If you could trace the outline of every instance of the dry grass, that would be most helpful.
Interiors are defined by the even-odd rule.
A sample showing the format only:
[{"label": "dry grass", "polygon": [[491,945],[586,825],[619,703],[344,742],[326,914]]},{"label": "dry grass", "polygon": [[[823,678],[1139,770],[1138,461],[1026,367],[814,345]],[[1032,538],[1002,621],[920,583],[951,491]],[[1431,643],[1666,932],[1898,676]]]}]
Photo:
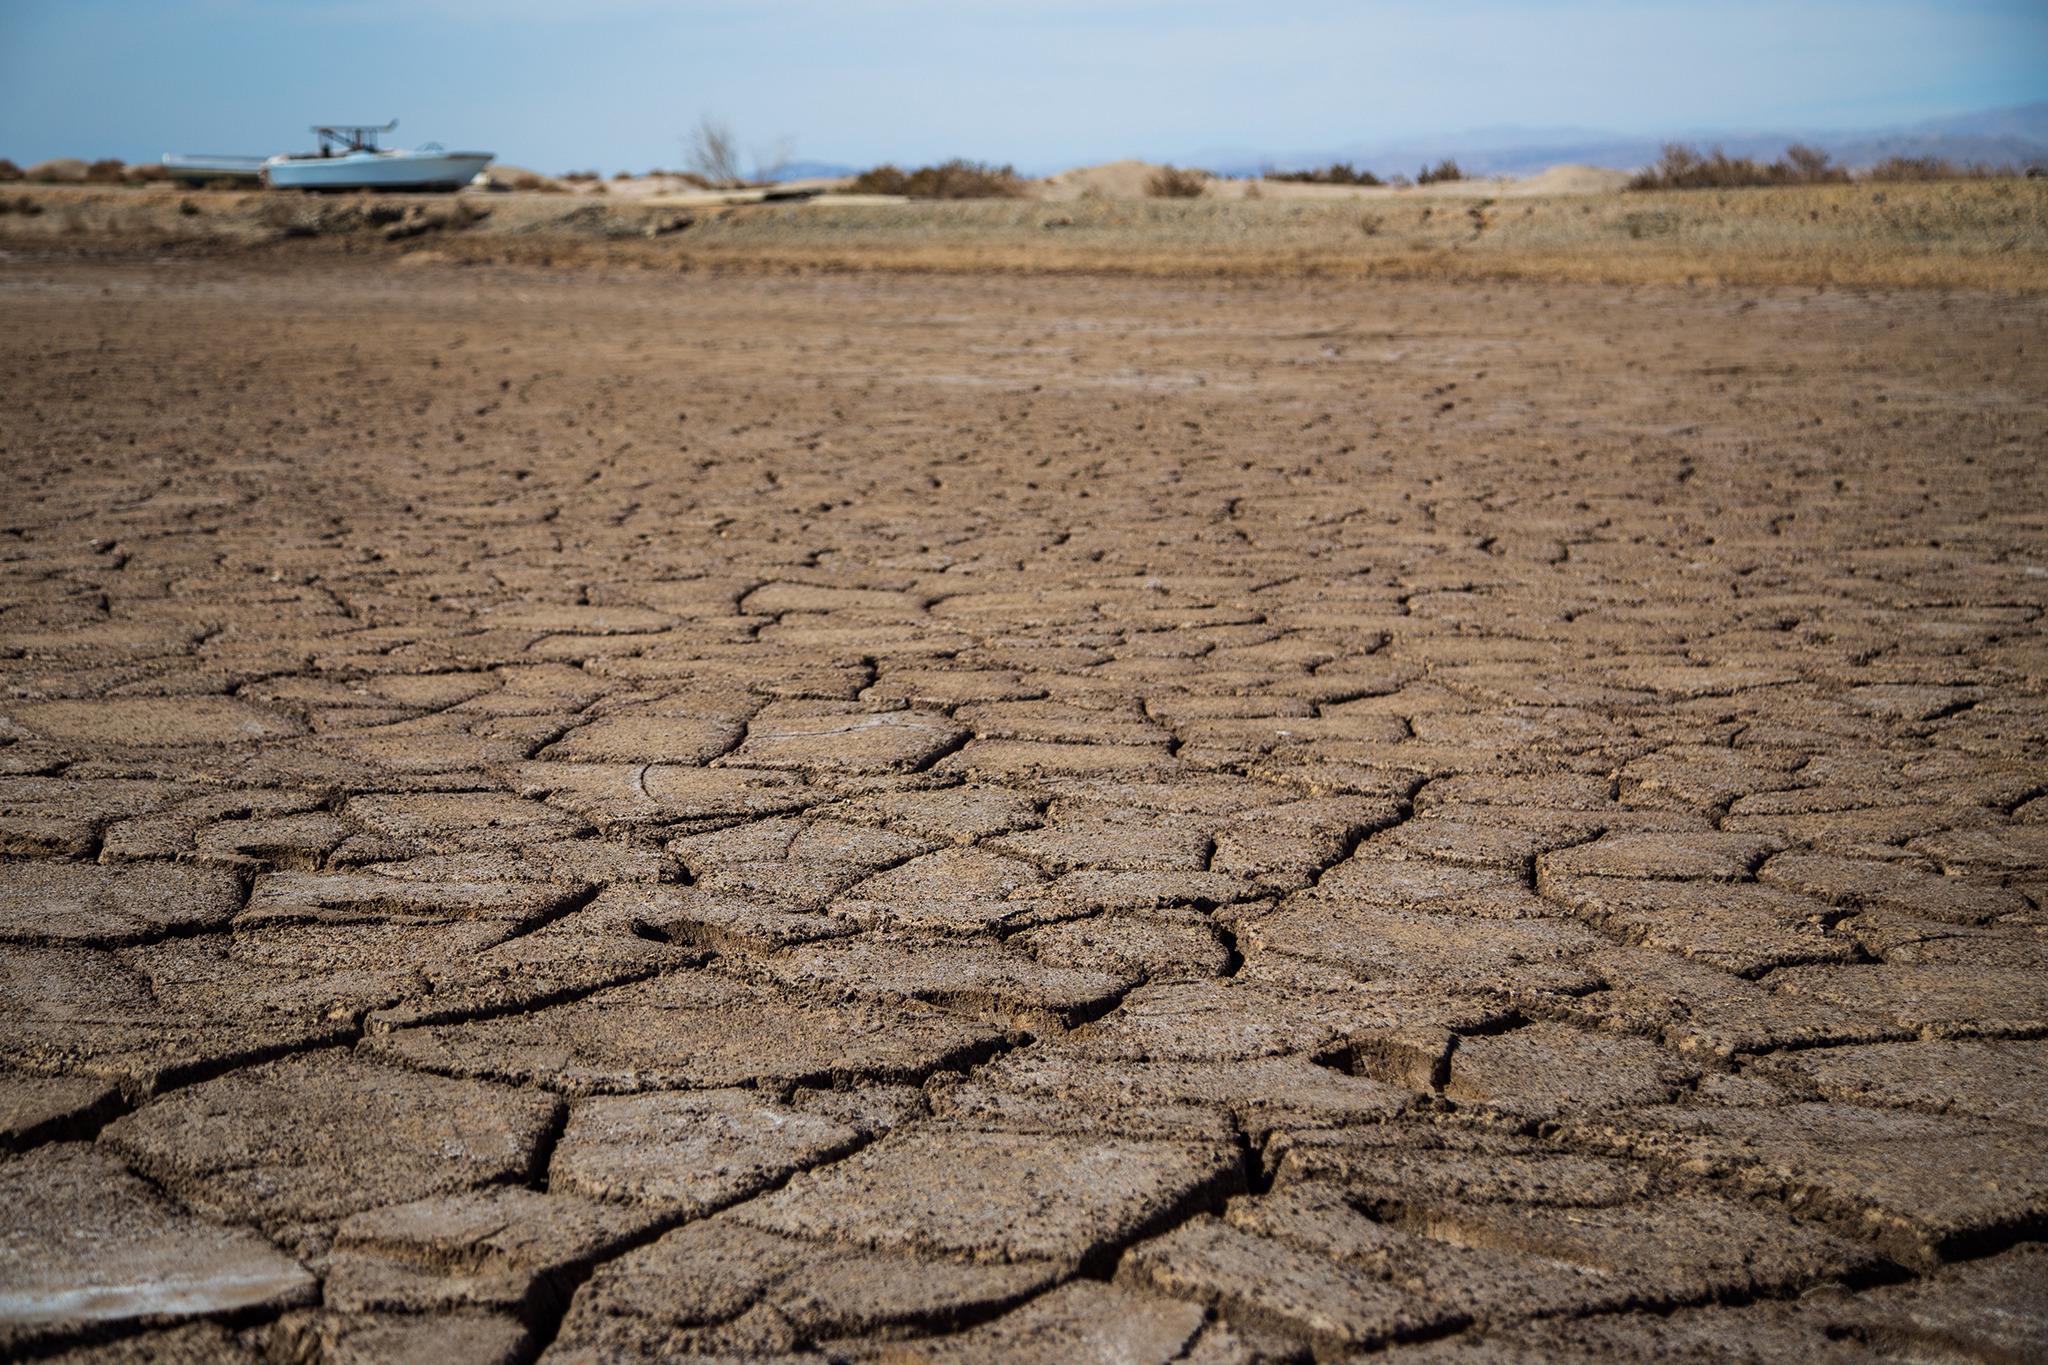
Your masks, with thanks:
[{"label": "dry grass", "polygon": [[1877,183],[1887,183],[2010,178],[2020,175],[2021,171],[2013,166],[1988,163],[1956,163],[1945,159],[1930,157],[1915,158],[1891,157],[1863,172],[1863,178]]},{"label": "dry grass", "polygon": [[1148,196],[1158,198],[1200,198],[1205,192],[1210,176],[1207,172],[1191,169],[1179,169],[1167,164],[1147,178],[1146,191]]},{"label": "dry grass", "polygon": [[1792,144],[1781,159],[1765,165],[1751,158],[1729,158],[1718,145],[1705,155],[1682,143],[1666,144],[1659,162],[1639,173],[1629,187],[1636,190],[1724,188],[1845,183],[1851,178],[1847,169],[1832,165],[1826,152],[1803,144]]},{"label": "dry grass", "polygon": [[1376,187],[1388,183],[1369,170],[1358,170],[1349,163],[1339,162],[1324,168],[1281,172],[1268,171],[1262,174],[1261,179],[1278,182]]},{"label": "dry grass", "polygon": [[850,193],[892,195],[935,200],[1002,199],[1022,197],[1026,184],[1010,165],[997,166],[957,159],[906,173],[893,165],[878,166],[855,178],[847,188]]},{"label": "dry grass", "polygon": [[1907,286],[2048,290],[2048,180],[1994,179],[1685,191],[1504,200],[1436,199],[1420,189],[1377,204],[1367,232],[1354,205],[1301,200],[1137,199],[1052,204],[1014,200],[869,205],[821,201],[679,211],[657,205],[532,195],[490,195],[489,218],[388,245],[371,226],[368,196],[304,197],[257,193],[192,197],[151,189],[38,188],[19,197],[46,211],[0,215],[0,248],[27,257],[42,252],[429,251],[441,259],[704,269],[1110,272],[1143,275],[1313,275],[1337,277],[1516,278],[1615,282]]}]

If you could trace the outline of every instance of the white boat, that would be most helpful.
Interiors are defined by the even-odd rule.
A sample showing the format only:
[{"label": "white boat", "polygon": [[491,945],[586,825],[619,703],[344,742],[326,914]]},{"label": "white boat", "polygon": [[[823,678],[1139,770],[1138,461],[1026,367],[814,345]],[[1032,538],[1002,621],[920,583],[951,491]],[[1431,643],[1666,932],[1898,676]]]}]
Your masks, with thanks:
[{"label": "white boat", "polygon": [[380,126],[331,125],[311,128],[321,141],[318,152],[273,156],[263,163],[264,177],[273,188],[329,191],[360,189],[457,191],[466,185],[493,159],[493,152],[449,152],[433,142],[414,150],[380,149],[376,144],[377,135],[396,128],[395,120]]},{"label": "white boat", "polygon": [[162,162],[170,178],[177,181],[201,184],[223,181],[259,182],[262,177],[265,158],[261,156],[247,156],[167,153],[162,156]]}]

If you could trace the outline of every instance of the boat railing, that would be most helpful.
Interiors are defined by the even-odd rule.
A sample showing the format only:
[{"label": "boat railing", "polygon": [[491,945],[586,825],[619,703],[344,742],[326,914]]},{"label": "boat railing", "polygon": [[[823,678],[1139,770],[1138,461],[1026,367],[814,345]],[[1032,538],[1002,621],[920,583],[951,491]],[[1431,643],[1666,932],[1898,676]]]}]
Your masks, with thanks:
[{"label": "boat railing", "polygon": [[374,152],[378,150],[376,140],[378,134],[395,130],[399,122],[395,118],[382,125],[313,125],[310,130],[319,138],[320,148],[319,155],[324,157],[334,155],[334,143],[345,143],[343,154],[360,151]]}]

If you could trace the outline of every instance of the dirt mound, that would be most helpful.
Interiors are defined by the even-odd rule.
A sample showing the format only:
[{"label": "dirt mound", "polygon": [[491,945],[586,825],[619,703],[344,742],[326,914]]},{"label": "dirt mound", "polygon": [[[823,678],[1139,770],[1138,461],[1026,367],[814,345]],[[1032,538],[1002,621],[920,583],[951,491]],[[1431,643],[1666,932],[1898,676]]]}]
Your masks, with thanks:
[{"label": "dirt mound", "polygon": [[55,158],[36,163],[27,169],[23,178],[31,182],[42,183],[86,183],[91,168],[88,163],[78,158]]},{"label": "dirt mound", "polygon": [[1134,158],[1094,166],[1071,169],[1033,183],[1034,198],[1055,201],[1065,201],[1089,198],[1133,198],[1146,196],[1150,180],[1166,167]]},{"label": "dirt mound", "polygon": [[486,187],[493,190],[556,192],[567,192],[570,187],[556,178],[516,166],[493,164],[482,173]]},{"label": "dirt mound", "polygon": [[1513,195],[1592,194],[1616,192],[1626,187],[1632,178],[1632,173],[1611,168],[1577,164],[1568,164],[1553,167],[1535,176],[1513,182],[1504,193]]}]

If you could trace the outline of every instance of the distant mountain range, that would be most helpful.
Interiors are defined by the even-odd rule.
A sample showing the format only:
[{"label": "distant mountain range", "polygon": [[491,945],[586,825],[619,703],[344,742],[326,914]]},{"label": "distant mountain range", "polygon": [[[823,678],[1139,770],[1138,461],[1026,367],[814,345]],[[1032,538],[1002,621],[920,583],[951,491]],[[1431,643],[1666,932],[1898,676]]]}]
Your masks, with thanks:
[{"label": "distant mountain range", "polygon": [[805,160],[789,162],[778,168],[773,177],[778,183],[813,178],[832,178],[857,174],[868,168],[818,161]]},{"label": "distant mountain range", "polygon": [[[1775,159],[1794,141],[1820,147],[1841,164],[1860,169],[1894,156],[1943,158],[1955,162],[2048,167],[2048,101],[2013,107],[1931,119],[1905,126],[1873,130],[1685,131],[1657,137],[1631,137],[1593,129],[1494,127],[1449,134],[1382,141],[1356,141],[1320,150],[1273,154],[1240,147],[1214,147],[1176,161],[1231,176],[1254,175],[1265,169],[1304,169],[1343,161],[1389,178],[1454,158],[1468,175],[1525,177],[1560,164],[1585,164],[1633,170],[1655,162],[1668,142],[1681,142],[1705,150],[1719,145],[1728,155]],[[781,181],[855,174],[867,168],[807,159],[786,164],[775,177]]]},{"label": "distant mountain range", "polygon": [[1794,141],[1820,147],[1839,163],[1860,169],[1894,156],[1939,158],[1965,163],[2048,165],[2048,102],[1926,120],[1912,125],[1872,130],[1682,131],[1659,137],[1630,137],[1588,129],[1495,127],[1438,136],[1373,142],[1357,141],[1318,152],[1263,155],[1219,147],[1190,161],[1225,175],[1248,175],[1265,168],[1298,169],[1344,161],[1389,177],[1453,157],[1468,174],[1525,176],[1568,162],[1635,170],[1656,161],[1666,143],[1681,142],[1705,150],[1718,145],[1730,155],[1775,159]]}]

